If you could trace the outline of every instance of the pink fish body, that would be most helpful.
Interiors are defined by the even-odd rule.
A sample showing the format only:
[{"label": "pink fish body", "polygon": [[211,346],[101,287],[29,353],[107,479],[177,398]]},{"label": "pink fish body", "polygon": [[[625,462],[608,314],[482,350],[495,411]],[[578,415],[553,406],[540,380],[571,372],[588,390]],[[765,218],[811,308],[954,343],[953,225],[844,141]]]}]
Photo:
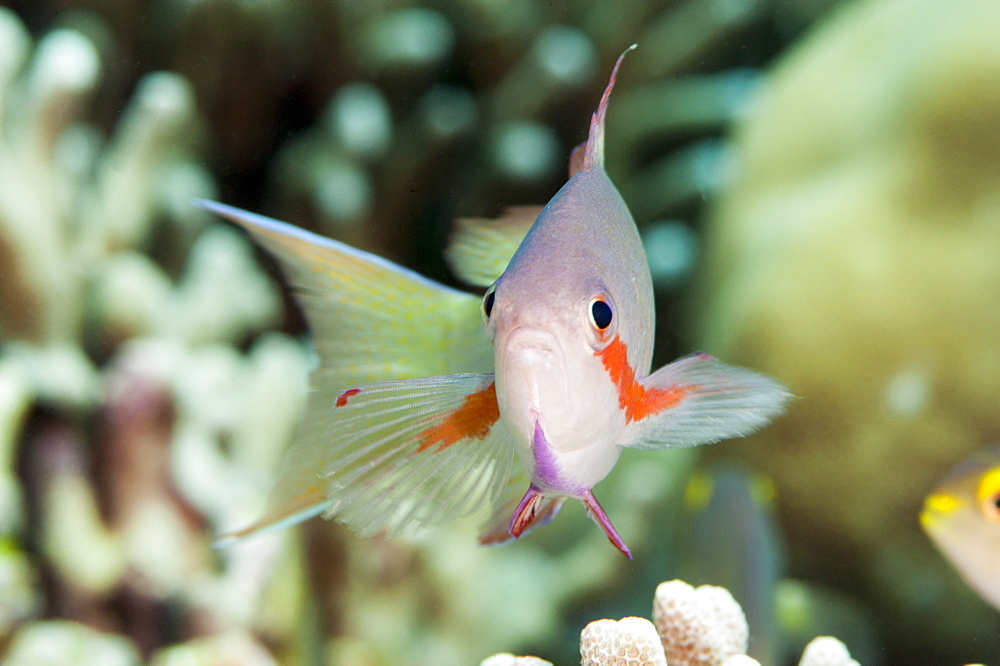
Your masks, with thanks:
[{"label": "pink fish body", "polygon": [[[488,338],[457,340],[465,323],[435,322],[436,348],[443,352],[441,339],[463,359],[483,358],[480,348],[492,340],[493,372],[396,379],[339,388],[308,408],[302,437],[292,448],[272,499],[272,509],[262,520],[233,537],[297,521],[322,512],[367,533],[385,529],[396,531],[442,522],[492,502],[495,513],[484,529],[482,543],[502,543],[552,519],[566,498],[580,499],[617,549],[632,556],[591,491],[612,470],[624,448],[664,448],[702,444],[751,433],[782,412],[789,395],[779,381],[749,370],[728,366],[703,353],[685,357],[650,374],[654,335],[653,289],[642,244],[630,212],[603,168],[604,115],[621,57],[592,121],[587,146],[573,157],[570,179],[536,218],[501,275],[487,290],[480,307]],[[200,204],[242,225],[279,256],[298,286],[315,291],[317,276],[337,262],[370,262],[407,289],[427,289],[424,302],[451,301],[455,312],[468,312],[471,297],[435,284],[380,259],[260,216],[208,202]],[[323,358],[324,317],[307,298],[304,302]],[[459,239],[452,253],[485,251],[471,238]],[[348,313],[378,304],[346,302]],[[324,424],[324,433],[309,425],[311,413]],[[348,272],[341,280],[350,283],[357,275]],[[397,356],[415,351],[396,348]]]}]

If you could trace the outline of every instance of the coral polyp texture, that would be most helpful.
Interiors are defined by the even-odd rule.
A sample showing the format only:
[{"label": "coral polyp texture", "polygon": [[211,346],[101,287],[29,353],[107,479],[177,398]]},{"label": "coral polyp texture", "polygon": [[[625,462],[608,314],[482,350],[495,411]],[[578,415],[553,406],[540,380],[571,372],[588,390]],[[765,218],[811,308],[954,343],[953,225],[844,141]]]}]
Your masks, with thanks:
[{"label": "coral polyp texture", "polygon": [[659,636],[651,621],[642,618],[628,617],[618,621],[604,619],[591,622],[583,630],[580,638],[581,666],[666,666],[667,662]]},{"label": "coral polyp texture", "polygon": [[705,585],[694,588],[683,581],[675,580],[662,583],[656,589],[653,608],[653,620],[659,633],[669,664],[688,666],[707,666],[720,663],[729,656],[744,654],[747,648],[749,630],[743,611],[727,590],[721,587]]}]

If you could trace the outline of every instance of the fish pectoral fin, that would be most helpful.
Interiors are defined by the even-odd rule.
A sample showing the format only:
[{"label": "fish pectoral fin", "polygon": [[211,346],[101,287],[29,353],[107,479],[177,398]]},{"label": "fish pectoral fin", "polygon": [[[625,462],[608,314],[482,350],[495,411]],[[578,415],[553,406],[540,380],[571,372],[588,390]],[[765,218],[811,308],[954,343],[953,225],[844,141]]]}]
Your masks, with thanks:
[{"label": "fish pectoral fin", "polygon": [[520,206],[506,208],[499,218],[467,218],[459,219],[444,255],[456,276],[466,284],[482,287],[488,287],[502,274],[533,223],[542,210],[542,206]]},{"label": "fish pectoral fin", "polygon": [[366,535],[382,530],[397,533],[444,522],[471,513],[483,505],[495,501],[511,473],[514,450],[503,427],[496,427],[499,417],[493,375],[454,375],[382,382],[347,390],[341,394],[334,405],[334,426],[325,445],[330,454],[319,475],[328,485],[328,498],[332,503],[333,517]]},{"label": "fish pectoral fin", "polygon": [[634,448],[689,447],[747,435],[759,429],[784,412],[791,395],[786,387],[774,378],[748,369],[727,365],[707,354],[695,353],[670,363],[639,382],[640,388],[632,394],[633,403],[626,406],[626,412],[631,416],[625,445]]},{"label": "fish pectoral fin", "polygon": [[[328,406],[323,431],[298,440],[290,450],[285,464],[297,472],[281,476],[272,496],[287,500],[268,513],[279,518],[271,523],[258,522],[258,529],[289,524],[287,517],[314,515],[322,511],[365,536],[383,530],[396,535],[466,515],[495,500],[510,477],[514,450],[504,429],[495,427],[499,418],[492,375],[469,374],[380,382],[346,389]],[[313,503],[314,514],[298,514],[295,508],[308,513],[294,491],[308,481],[322,488],[322,506]],[[319,500],[317,490],[306,497]]]}]

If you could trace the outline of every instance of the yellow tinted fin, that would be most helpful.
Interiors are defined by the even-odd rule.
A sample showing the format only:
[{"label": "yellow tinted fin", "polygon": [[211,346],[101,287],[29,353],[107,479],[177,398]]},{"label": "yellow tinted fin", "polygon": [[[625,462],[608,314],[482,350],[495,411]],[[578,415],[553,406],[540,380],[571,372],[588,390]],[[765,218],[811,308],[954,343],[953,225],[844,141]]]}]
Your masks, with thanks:
[{"label": "yellow tinted fin", "polygon": [[470,513],[496,499],[510,476],[515,451],[503,428],[494,427],[499,417],[492,375],[456,375],[381,382],[348,389],[338,397],[332,409],[334,428],[323,445],[326,460],[318,475],[327,485],[330,516],[350,526],[363,535],[385,530],[394,533],[408,532],[415,528],[442,523]]},{"label": "yellow tinted fin", "polygon": [[330,415],[326,437],[302,440],[308,450],[296,449],[315,463],[311,478],[323,488],[323,497],[310,508],[288,506],[290,512],[219,540],[225,543],[298,518],[304,519],[322,511],[329,517],[346,524],[363,536],[384,530],[391,534],[410,533],[421,527],[443,523],[472,512],[496,500],[510,475],[515,451],[503,428],[494,428],[499,417],[492,374],[466,374],[381,382],[353,387],[342,392],[328,408]]},{"label": "yellow tinted fin", "polygon": [[458,220],[445,256],[450,266],[458,278],[469,285],[485,287],[490,285],[502,274],[524,237],[543,207],[539,206],[508,207],[499,218],[464,218]]},{"label": "yellow tinted fin", "polygon": [[479,297],[443,286],[384,259],[278,221],[215,202],[200,201],[195,204],[223,216],[247,230],[255,239],[275,256],[295,289],[310,325],[320,364],[311,377],[312,386],[298,435],[286,453],[264,517],[252,526],[230,536],[243,537],[264,530],[287,526],[328,510],[327,484],[318,482],[317,472],[328,459],[324,447],[335,424],[331,407],[344,388],[379,380],[451,374],[462,371],[485,372],[492,369],[492,348],[482,329]]}]

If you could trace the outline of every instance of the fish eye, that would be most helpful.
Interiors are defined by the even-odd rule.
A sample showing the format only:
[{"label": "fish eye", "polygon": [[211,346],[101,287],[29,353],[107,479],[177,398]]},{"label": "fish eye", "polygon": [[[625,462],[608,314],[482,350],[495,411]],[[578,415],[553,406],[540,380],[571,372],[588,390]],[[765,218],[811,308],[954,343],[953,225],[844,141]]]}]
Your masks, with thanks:
[{"label": "fish eye", "polygon": [[993,493],[979,497],[980,509],[985,518],[990,521],[996,523],[1000,523],[1000,491],[994,491]]},{"label": "fish eye", "polygon": [[484,296],[482,304],[482,310],[486,320],[490,318],[494,304],[495,298],[495,285],[489,288]]},{"label": "fish eye", "polygon": [[1000,523],[1000,468],[994,468],[983,476],[978,489],[977,494],[980,510],[985,518],[991,522],[996,523]]},{"label": "fish eye", "polygon": [[995,523],[1000,523],[1000,491],[991,495],[981,499],[981,508],[983,513],[988,520]]},{"label": "fish eye", "polygon": [[611,325],[613,318],[613,313],[610,304],[602,297],[597,297],[591,303],[590,312],[592,324],[600,331],[604,331]]}]

